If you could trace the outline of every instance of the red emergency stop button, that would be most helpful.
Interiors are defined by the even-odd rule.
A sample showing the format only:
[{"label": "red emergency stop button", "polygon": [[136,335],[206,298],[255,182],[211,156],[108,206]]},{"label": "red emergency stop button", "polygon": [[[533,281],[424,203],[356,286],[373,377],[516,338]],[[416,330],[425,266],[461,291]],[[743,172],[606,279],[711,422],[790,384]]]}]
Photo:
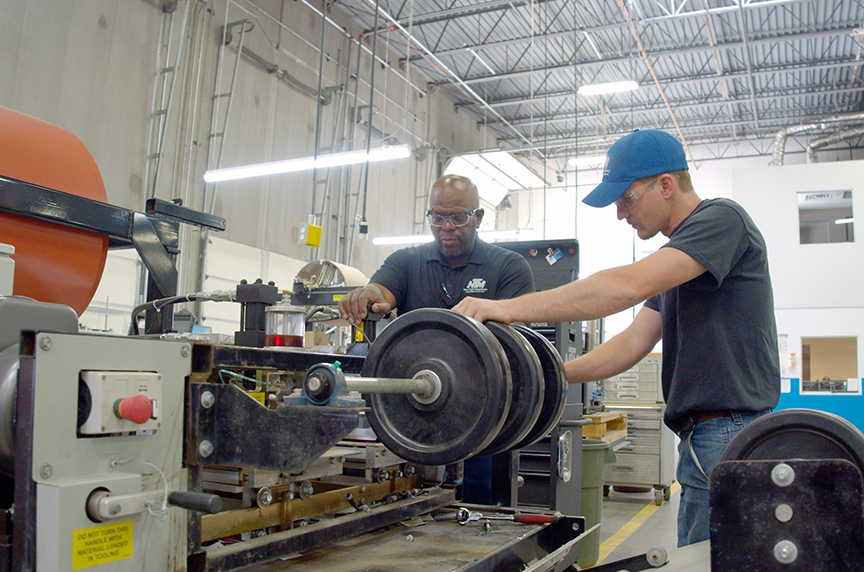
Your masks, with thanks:
[{"label": "red emergency stop button", "polygon": [[117,400],[114,405],[114,413],[119,418],[128,420],[138,424],[143,424],[150,420],[153,415],[153,402],[145,395],[140,393],[133,396]]}]

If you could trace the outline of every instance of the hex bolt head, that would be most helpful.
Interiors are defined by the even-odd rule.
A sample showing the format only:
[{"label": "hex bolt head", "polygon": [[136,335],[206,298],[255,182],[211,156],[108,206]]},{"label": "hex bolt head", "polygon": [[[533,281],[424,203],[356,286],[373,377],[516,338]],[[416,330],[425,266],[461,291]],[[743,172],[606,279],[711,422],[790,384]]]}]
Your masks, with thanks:
[{"label": "hex bolt head", "polygon": [[199,452],[200,456],[205,458],[210,456],[214,451],[214,447],[212,443],[207,440],[203,440],[199,445]]},{"label": "hex bolt head", "polygon": [[208,409],[212,407],[215,403],[216,399],[212,392],[208,391],[204,391],[200,396],[200,403],[203,408]]},{"label": "hex bolt head", "polygon": [[772,469],[771,474],[772,481],[777,485],[781,487],[785,487],[791,485],[795,479],[795,473],[792,467],[784,463],[780,463]]},{"label": "hex bolt head", "polygon": [[51,338],[47,336],[40,337],[39,346],[43,351],[48,351],[53,347],[53,342]]},{"label": "hex bolt head", "polygon": [[270,505],[273,500],[273,495],[269,487],[263,487],[258,491],[256,501],[259,508],[263,508]]},{"label": "hex bolt head", "polygon": [[776,559],[780,562],[785,564],[789,564],[793,562],[797,559],[797,546],[793,543],[787,540],[781,540],[774,546],[774,554]]}]

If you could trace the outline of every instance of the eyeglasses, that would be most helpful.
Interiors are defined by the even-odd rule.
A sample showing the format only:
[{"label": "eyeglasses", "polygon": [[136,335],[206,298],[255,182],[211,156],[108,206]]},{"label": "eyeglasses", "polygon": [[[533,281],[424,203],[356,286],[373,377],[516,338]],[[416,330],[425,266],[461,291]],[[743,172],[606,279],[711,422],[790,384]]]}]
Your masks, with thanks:
[{"label": "eyeglasses", "polygon": [[654,179],[654,180],[641,186],[644,191],[640,194],[633,190],[626,193],[620,198],[615,201],[616,206],[627,211],[634,204],[656,183],[658,179]]},{"label": "eyeglasses", "polygon": [[467,225],[475,213],[481,209],[476,208],[471,211],[447,215],[443,215],[429,210],[426,211],[425,215],[430,225],[437,228],[443,227],[446,221],[449,220],[454,227],[458,228]]}]

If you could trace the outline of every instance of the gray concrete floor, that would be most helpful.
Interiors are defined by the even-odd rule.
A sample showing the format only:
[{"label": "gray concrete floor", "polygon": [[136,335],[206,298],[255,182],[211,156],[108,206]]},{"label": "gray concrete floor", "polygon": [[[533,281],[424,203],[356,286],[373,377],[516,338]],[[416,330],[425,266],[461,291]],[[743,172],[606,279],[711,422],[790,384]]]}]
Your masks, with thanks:
[{"label": "gray concrete floor", "polygon": [[669,501],[665,502],[659,507],[654,504],[654,493],[653,489],[648,492],[619,492],[612,488],[608,497],[604,498],[601,512],[600,559],[597,564],[606,564],[627,558],[644,554],[649,550],[656,547],[663,547],[668,553],[677,547],[677,516],[680,494],[676,483],[672,488],[673,492]]}]

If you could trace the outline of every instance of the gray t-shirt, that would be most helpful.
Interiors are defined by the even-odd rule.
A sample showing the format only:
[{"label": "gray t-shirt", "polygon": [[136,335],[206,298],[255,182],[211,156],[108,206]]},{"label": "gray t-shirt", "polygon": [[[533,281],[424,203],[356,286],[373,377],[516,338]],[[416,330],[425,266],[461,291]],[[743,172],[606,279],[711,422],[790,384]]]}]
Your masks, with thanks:
[{"label": "gray t-shirt", "polygon": [[467,262],[460,266],[453,268],[444,260],[434,243],[401,249],[390,255],[379,270],[371,277],[370,282],[381,284],[394,294],[400,315],[418,308],[439,308],[450,309],[467,296],[491,299],[507,299],[535,291],[533,275],[527,261],[518,253],[484,242],[478,238]]},{"label": "gray t-shirt", "polygon": [[780,389],[780,370],[772,288],[764,239],[750,217],[740,205],[728,199],[704,200],[675,230],[664,248],[675,248],[691,256],[706,268],[707,272],[692,280],[646,301],[645,306],[661,313],[663,344],[662,386],[667,406],[665,417],[666,424],[672,426],[694,412],[722,410],[759,411],[777,406]]}]

